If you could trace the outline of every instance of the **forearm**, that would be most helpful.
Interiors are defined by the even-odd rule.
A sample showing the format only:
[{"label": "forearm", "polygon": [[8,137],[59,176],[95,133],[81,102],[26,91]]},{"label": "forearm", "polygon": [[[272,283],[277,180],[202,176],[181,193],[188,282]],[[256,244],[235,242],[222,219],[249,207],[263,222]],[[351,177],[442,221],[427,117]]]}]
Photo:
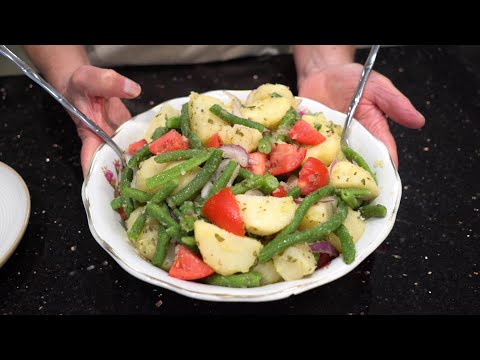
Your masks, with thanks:
[{"label": "forearm", "polygon": [[338,65],[349,63],[352,63],[354,59],[355,47],[354,45],[295,45],[293,48],[293,53],[297,74],[298,82],[301,83],[304,78],[313,72],[320,71],[327,66]]},{"label": "forearm", "polygon": [[90,63],[83,45],[24,45],[25,51],[32,62],[42,74],[48,82],[58,90],[63,93],[73,72],[81,66],[90,64]]}]

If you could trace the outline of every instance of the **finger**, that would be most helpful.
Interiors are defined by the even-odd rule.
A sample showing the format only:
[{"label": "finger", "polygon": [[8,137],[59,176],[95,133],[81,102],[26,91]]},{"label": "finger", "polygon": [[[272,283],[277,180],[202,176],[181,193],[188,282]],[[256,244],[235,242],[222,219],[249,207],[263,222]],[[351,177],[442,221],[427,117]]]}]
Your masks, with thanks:
[{"label": "finger", "polygon": [[83,138],[81,153],[81,164],[84,177],[86,177],[88,173],[92,159],[94,154],[97,149],[103,142],[99,137],[92,133]]},{"label": "finger", "polygon": [[389,152],[393,162],[398,170],[398,159],[397,148],[396,143],[392,134],[391,133],[387,120],[381,111],[377,108],[375,108],[359,106],[357,112],[358,118],[365,127],[376,137],[385,144],[386,147]]},{"label": "finger", "polygon": [[104,69],[92,66],[83,66],[75,71],[71,78],[71,83],[77,90],[82,91],[92,96],[104,97],[105,98],[116,97],[130,99],[137,97],[141,92],[141,88],[139,84],[119,74],[115,71],[110,69]]},{"label": "finger", "polygon": [[370,84],[370,90],[373,96],[373,100],[378,107],[389,117],[400,125],[410,128],[420,128],[424,126],[425,122],[424,116],[419,112],[418,112],[406,96],[405,96],[395,87],[391,81],[382,75],[375,73]]}]

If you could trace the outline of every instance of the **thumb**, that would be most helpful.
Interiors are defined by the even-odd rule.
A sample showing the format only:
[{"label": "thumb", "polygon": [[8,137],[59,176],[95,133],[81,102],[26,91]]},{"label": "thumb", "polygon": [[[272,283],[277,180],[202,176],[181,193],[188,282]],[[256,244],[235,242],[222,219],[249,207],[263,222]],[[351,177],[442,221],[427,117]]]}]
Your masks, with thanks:
[{"label": "thumb", "polygon": [[96,96],[106,98],[116,97],[120,98],[131,99],[137,97],[141,92],[141,88],[139,84],[121,75],[115,71],[110,69],[104,69],[88,65],[84,65],[77,69],[71,77],[70,84],[76,91],[80,91],[92,96]]}]

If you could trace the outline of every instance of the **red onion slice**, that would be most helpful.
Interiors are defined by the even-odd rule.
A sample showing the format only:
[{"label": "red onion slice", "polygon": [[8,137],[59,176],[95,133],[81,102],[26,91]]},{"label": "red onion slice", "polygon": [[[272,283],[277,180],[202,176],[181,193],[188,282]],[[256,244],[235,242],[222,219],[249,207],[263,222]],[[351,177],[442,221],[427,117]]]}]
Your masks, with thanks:
[{"label": "red onion slice", "polygon": [[247,167],[248,165],[248,154],[246,150],[241,146],[237,145],[224,145],[220,147],[220,150],[223,150],[223,157],[225,158],[229,158],[235,160],[243,167]]},{"label": "red onion slice", "polygon": [[328,254],[333,257],[337,257],[339,254],[337,250],[327,241],[320,241],[309,245],[312,252],[320,253],[324,253]]},{"label": "red onion slice", "polygon": [[337,161],[338,160],[334,159],[331,164],[329,168],[329,173],[331,176],[334,166],[335,168],[335,166],[337,162]]},{"label": "red onion slice", "polygon": [[210,181],[208,181],[202,189],[201,192],[201,196],[203,199],[207,198],[208,195],[213,186],[213,183]]}]

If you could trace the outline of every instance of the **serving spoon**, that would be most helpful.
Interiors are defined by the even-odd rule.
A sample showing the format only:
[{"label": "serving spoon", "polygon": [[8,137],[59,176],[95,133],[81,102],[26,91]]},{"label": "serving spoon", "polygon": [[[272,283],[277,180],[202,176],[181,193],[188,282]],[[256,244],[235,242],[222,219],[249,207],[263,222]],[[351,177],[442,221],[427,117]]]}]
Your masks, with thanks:
[{"label": "serving spoon", "polygon": [[122,164],[123,169],[126,165],[125,153],[114,141],[111,137],[107,134],[94,122],[87,117],[84,113],[79,110],[64,97],[36,72],[4,45],[0,45],[0,53],[13,62],[16,66],[20,68],[24,74],[38,84],[65,108],[71,112],[87,126],[91,130],[98,136],[104,140],[116,153],[119,157]]},{"label": "serving spoon", "polygon": [[348,110],[344,125],[342,134],[341,139],[341,145],[342,149],[349,146],[348,143],[348,136],[349,132],[348,130],[351,123],[351,120],[357,107],[362,95],[365,86],[374,64],[380,45],[373,45],[371,48],[367,59],[362,70],[359,83],[354,94]]}]

